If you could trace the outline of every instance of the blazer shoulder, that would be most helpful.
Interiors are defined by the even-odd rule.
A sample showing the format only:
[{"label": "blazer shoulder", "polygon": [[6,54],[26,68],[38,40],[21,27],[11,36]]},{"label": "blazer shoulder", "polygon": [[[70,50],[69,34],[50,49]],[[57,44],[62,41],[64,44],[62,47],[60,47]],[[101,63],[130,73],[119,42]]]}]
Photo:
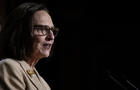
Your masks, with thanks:
[{"label": "blazer shoulder", "polygon": [[23,76],[24,73],[19,63],[17,63],[19,62],[13,59],[11,59],[7,58],[9,59],[4,59],[1,61],[0,62],[0,75],[5,75],[3,76],[7,75],[12,76],[12,75],[16,77],[21,76]]},{"label": "blazer shoulder", "polygon": [[2,89],[3,90],[25,90],[26,84],[25,86],[24,77],[24,72],[23,72],[21,67],[19,63],[17,63],[19,62],[13,59],[2,59],[4,60],[0,61],[0,90]]},{"label": "blazer shoulder", "polygon": [[8,59],[4,59],[0,61],[0,68],[4,68],[5,67],[6,68],[13,69],[21,67],[20,66],[20,65],[16,60],[7,58]]}]

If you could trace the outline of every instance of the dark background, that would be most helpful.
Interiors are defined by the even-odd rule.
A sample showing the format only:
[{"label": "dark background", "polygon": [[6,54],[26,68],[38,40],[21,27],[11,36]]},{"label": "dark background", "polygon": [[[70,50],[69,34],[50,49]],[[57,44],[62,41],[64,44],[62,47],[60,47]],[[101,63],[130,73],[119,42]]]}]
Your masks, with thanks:
[{"label": "dark background", "polygon": [[[55,41],[55,45],[54,52],[53,56],[47,59],[42,59],[36,66],[36,67],[41,75],[49,84],[53,90],[103,90],[101,89],[110,90],[125,90],[122,88],[109,77],[109,75],[113,75],[114,77],[125,85],[127,79],[136,86],[140,89],[139,80],[139,28],[140,22],[138,11],[138,5],[135,4],[138,2],[131,3],[133,2],[122,2],[118,1],[110,2],[93,2],[86,0],[87,1],[73,0],[64,0],[66,1],[58,0],[32,0],[35,2],[44,3],[48,8],[50,12],[53,19],[55,25],[60,28],[60,32],[58,36]],[[1,23],[3,23],[6,17],[10,12],[14,8],[21,3],[30,0],[0,0],[1,7],[0,10]],[[107,71],[111,72],[113,74],[108,74]],[[133,90],[132,88],[127,90]],[[130,85],[126,86],[129,87]]]}]

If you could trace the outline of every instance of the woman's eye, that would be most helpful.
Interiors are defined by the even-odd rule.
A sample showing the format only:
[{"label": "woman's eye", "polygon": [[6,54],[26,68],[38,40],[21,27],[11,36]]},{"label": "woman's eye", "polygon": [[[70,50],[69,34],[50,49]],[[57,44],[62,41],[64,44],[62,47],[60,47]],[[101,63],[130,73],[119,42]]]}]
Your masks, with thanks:
[{"label": "woman's eye", "polygon": [[46,32],[45,28],[43,31],[42,29],[42,33],[45,34]]}]

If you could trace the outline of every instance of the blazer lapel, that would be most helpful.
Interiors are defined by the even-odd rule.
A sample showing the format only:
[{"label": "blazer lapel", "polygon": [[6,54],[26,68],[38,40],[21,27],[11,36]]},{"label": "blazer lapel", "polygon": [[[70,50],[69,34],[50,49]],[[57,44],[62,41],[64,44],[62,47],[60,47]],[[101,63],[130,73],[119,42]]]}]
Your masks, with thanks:
[{"label": "blazer lapel", "polygon": [[38,78],[42,84],[43,84],[44,88],[43,90],[51,90],[49,85],[47,83],[39,74],[35,68],[35,72]]},{"label": "blazer lapel", "polygon": [[42,82],[42,80],[40,78],[39,74],[35,68],[34,70],[40,82]]},{"label": "blazer lapel", "polygon": [[41,87],[39,83],[33,79],[33,75],[32,77],[28,72],[28,70],[32,70],[30,66],[24,61],[19,61],[19,62],[25,73],[28,77],[29,79],[38,90],[40,90],[37,88]]}]

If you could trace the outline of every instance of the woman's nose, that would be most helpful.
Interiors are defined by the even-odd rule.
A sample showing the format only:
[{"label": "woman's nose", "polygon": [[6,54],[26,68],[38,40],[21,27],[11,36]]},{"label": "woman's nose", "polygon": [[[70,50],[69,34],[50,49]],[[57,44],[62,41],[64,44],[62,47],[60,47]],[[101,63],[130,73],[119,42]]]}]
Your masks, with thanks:
[{"label": "woman's nose", "polygon": [[54,35],[52,31],[51,30],[48,32],[48,36],[47,34],[46,39],[47,41],[54,40]]}]

